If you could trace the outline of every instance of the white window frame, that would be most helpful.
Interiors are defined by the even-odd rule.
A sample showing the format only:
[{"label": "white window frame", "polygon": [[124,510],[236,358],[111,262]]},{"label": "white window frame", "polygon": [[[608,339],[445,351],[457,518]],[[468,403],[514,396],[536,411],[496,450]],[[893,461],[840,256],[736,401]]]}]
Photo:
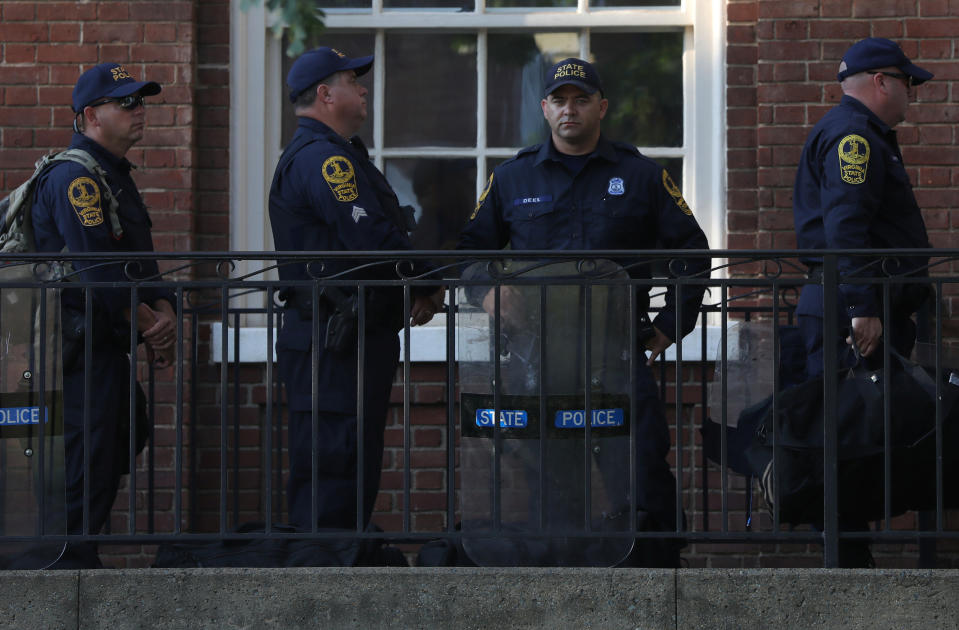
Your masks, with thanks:
[{"label": "white window frame", "polygon": [[[326,29],[375,32],[375,56],[384,59],[386,32],[396,30],[477,32],[477,146],[460,149],[445,147],[383,148],[385,85],[385,63],[374,64],[373,146],[370,156],[382,171],[385,159],[397,157],[472,157],[477,160],[476,195],[482,191],[487,179],[485,158],[510,157],[521,147],[490,149],[486,146],[486,34],[503,30],[567,29],[583,33],[580,55],[587,56],[586,47],[591,30],[682,29],[684,33],[683,75],[684,105],[683,144],[679,147],[637,147],[651,158],[683,158],[683,193],[713,247],[725,247],[726,187],[725,98],[725,3],[718,0],[684,0],[680,7],[587,9],[587,0],[579,0],[576,9],[486,9],[484,0],[476,0],[476,11],[384,9],[382,0],[373,0],[371,10],[326,10]],[[270,182],[281,151],[281,107],[276,95],[282,94],[281,44],[268,30],[271,19],[261,6],[242,11],[239,0],[231,0],[230,219],[230,244],[232,251],[255,252],[273,250],[267,207]],[[411,351],[424,347],[420,360],[432,360],[438,349],[431,348],[435,333],[418,328],[412,330]],[[239,266],[237,273],[250,273],[263,265],[251,263]],[[252,295],[244,306],[261,306]]]}]

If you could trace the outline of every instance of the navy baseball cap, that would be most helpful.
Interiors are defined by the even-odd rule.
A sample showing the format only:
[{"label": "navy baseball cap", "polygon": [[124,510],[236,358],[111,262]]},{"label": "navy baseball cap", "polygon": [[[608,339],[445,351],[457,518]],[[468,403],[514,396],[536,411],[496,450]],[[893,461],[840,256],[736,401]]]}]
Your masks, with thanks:
[{"label": "navy baseball cap", "polygon": [[588,94],[592,94],[598,91],[602,94],[603,90],[599,74],[589,62],[576,58],[567,58],[555,64],[546,76],[546,87],[545,92],[547,96],[561,86],[569,84],[577,86]]},{"label": "navy baseball cap", "polygon": [[305,53],[295,60],[288,74],[286,82],[290,89],[289,96],[291,102],[295,102],[296,98],[306,89],[333,74],[344,70],[354,70],[357,76],[363,75],[371,68],[374,59],[372,55],[353,59],[336,49],[328,47],[321,47]]},{"label": "navy baseball cap", "polygon": [[877,38],[873,37],[862,40],[854,44],[847,50],[842,59],[837,77],[838,81],[843,81],[846,77],[869,70],[886,67],[896,67],[911,78],[911,84],[917,85],[933,78],[933,74],[913,64],[895,42],[884,38]]},{"label": "navy baseball cap", "polygon": [[137,81],[122,65],[115,63],[102,63],[85,71],[78,79],[72,93],[72,108],[75,113],[81,112],[87,105],[101,98],[122,98],[138,92],[144,96],[152,96],[161,92],[161,87],[158,83],[151,81]]}]

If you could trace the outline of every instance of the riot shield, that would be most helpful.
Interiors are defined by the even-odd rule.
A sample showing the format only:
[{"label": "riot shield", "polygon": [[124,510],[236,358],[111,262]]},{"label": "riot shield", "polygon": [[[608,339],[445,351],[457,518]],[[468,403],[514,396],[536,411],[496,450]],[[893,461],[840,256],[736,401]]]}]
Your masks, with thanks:
[{"label": "riot shield", "polygon": [[472,561],[481,566],[614,566],[632,551],[629,516],[631,485],[629,454],[630,419],[629,396],[629,287],[626,272],[612,262],[562,263],[514,263],[479,263],[466,270],[463,279],[492,280],[489,285],[464,286],[460,291],[458,316],[461,438],[460,462],[463,547]]},{"label": "riot shield", "polygon": [[60,557],[65,546],[64,541],[45,541],[40,537],[66,534],[61,345],[61,331],[59,289],[28,284],[51,278],[33,265],[10,265],[0,267],[0,420],[0,569],[38,569],[48,567]]}]

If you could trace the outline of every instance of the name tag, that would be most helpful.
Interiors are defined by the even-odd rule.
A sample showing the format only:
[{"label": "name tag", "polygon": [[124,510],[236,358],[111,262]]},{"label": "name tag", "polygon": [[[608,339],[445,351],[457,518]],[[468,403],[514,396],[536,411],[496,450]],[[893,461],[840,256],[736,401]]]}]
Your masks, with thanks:
[{"label": "name tag", "polygon": [[40,421],[40,407],[8,407],[6,408],[0,408],[0,426],[12,426],[39,425]]},{"label": "name tag", "polygon": [[[528,424],[528,416],[526,411],[522,410],[500,410],[500,415],[499,424],[500,428],[526,428]],[[480,427],[491,428],[494,426],[494,409],[477,409],[475,419],[476,426]]]},{"label": "name tag", "polygon": [[[625,417],[624,411],[620,408],[614,409],[593,409],[591,412],[591,428],[614,427],[620,427],[624,425]],[[579,429],[584,427],[585,423],[585,410],[561,410],[556,412],[555,419],[555,427],[561,429]]]},{"label": "name tag", "polygon": [[513,205],[516,206],[543,203],[549,202],[553,199],[552,195],[538,195],[534,196],[531,196],[519,198],[513,200]]}]

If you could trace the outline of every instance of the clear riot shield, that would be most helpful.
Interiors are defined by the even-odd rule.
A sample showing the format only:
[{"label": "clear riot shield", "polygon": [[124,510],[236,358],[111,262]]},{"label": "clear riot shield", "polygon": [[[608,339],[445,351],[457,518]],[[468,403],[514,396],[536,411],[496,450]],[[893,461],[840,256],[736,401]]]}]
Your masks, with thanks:
[{"label": "clear riot shield", "polygon": [[0,569],[38,569],[48,567],[60,557],[65,545],[64,541],[46,542],[37,538],[46,535],[62,535],[66,533],[61,347],[59,290],[54,288],[33,288],[24,284],[44,279],[35,275],[38,268],[31,264],[0,267]]},{"label": "clear riot shield", "polygon": [[632,551],[629,513],[631,485],[629,454],[629,288],[625,271],[610,261],[536,264],[514,262],[473,264],[464,274],[463,279],[508,278],[499,289],[499,329],[494,316],[496,305],[492,295],[483,310],[483,299],[493,285],[462,287],[458,323],[461,432],[461,496],[463,547],[471,560],[481,566],[614,566]]}]

